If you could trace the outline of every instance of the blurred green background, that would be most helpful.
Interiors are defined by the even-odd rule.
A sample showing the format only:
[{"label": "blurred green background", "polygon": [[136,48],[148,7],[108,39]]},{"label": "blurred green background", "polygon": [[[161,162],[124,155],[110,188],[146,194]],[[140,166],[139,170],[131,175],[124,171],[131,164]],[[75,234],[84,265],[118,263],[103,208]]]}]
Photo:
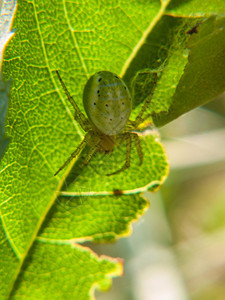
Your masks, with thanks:
[{"label": "blurred green background", "polygon": [[87,244],[99,254],[104,254],[124,258],[124,277],[114,279],[111,290],[105,293],[97,292],[96,299],[101,300],[182,300],[186,299],[201,300],[212,299],[225,300],[225,94],[213,101],[204,107],[192,111],[160,129],[163,143],[166,147],[171,166],[170,175],[160,191],[154,194],[144,194],[149,198],[151,205],[148,211],[137,223],[133,224],[133,234],[129,237],[120,239],[114,244]]}]

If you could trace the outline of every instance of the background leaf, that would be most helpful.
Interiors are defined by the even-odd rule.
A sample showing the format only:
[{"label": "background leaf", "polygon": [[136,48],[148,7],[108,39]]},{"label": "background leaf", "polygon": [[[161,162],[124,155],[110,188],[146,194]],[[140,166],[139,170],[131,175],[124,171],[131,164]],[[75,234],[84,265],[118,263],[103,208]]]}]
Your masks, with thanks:
[{"label": "background leaf", "polygon": [[203,15],[205,16],[210,14],[214,14],[223,15],[224,13],[224,9],[225,5],[223,0],[214,1],[210,1],[192,0],[186,1],[172,0],[168,6],[167,9],[168,12],[173,15],[184,16],[198,16]]},{"label": "background leaf", "polygon": [[173,101],[168,113],[159,115],[154,120],[157,126],[161,126],[167,123],[181,115],[207,102],[212,100],[217,96],[221,94],[225,91],[225,81],[224,83],[225,71],[222,66],[225,64],[225,18],[218,19],[214,16],[206,21],[197,28],[197,34],[193,34],[190,39],[188,45],[190,50],[189,59],[179,83],[173,96]]},{"label": "background leaf", "polygon": [[7,112],[8,104],[8,98],[9,86],[10,82],[4,83],[1,79],[1,72],[0,75],[0,160],[1,160],[8,145],[10,140],[10,138],[6,137],[5,134],[5,121]]}]

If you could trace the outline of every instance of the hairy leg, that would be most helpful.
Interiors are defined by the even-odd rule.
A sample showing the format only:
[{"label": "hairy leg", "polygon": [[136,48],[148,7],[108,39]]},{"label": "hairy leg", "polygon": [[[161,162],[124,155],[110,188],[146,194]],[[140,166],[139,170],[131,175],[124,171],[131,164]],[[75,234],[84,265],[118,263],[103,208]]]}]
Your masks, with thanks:
[{"label": "hairy leg", "polygon": [[142,148],[140,142],[139,136],[135,133],[132,133],[132,137],[134,138],[135,144],[137,151],[140,161],[140,166],[143,162],[143,155]]},{"label": "hairy leg", "polygon": [[73,98],[70,94],[63,81],[57,70],[56,69],[56,73],[62,86],[65,93],[68,99],[72,105],[75,111],[75,115],[74,117],[75,119],[80,125],[84,131],[88,131],[91,127],[90,123],[89,121],[81,111],[75,102]]},{"label": "hairy leg", "polygon": [[124,135],[126,142],[126,161],[124,166],[120,169],[112,173],[106,175],[109,176],[114,175],[119,173],[129,168],[130,166],[131,147],[132,143],[132,137],[131,133],[127,132],[129,133],[125,133]]},{"label": "hairy leg", "polygon": [[88,154],[85,159],[83,163],[85,165],[87,165],[92,157],[97,151],[97,150],[99,146],[100,140],[99,138],[99,142],[92,146],[89,151]]},{"label": "hairy leg", "polygon": [[54,175],[55,176],[70,163],[70,161],[79,155],[80,153],[84,148],[87,143],[87,142],[90,137],[89,138],[89,133],[87,133],[82,141],[68,159],[58,170]]}]

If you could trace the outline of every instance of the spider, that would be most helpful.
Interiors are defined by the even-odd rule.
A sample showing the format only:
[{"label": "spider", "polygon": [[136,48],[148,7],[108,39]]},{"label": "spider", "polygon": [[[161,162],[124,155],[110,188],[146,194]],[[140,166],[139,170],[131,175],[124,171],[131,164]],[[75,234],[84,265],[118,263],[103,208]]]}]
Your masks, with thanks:
[{"label": "spider", "polygon": [[84,165],[87,165],[91,158],[96,152],[109,153],[113,151],[114,147],[119,146],[125,139],[126,143],[126,158],[124,166],[116,171],[106,175],[108,176],[115,175],[129,168],[130,164],[132,141],[133,138],[135,143],[141,166],[143,162],[143,154],[138,134],[134,132],[151,114],[147,114],[144,118],[143,115],[151,101],[151,98],[154,92],[157,80],[157,72],[154,75],[153,87],[149,95],[146,99],[139,113],[134,121],[129,120],[132,108],[132,99],[129,91],[123,80],[113,73],[109,71],[101,71],[96,73],[90,77],[85,86],[83,94],[83,104],[88,118],[86,118],[77,105],[67,89],[58,71],[56,71],[58,77],[64,91],[68,99],[72,105],[75,111],[74,117],[86,134],[81,142],[76,149],[54,175],[55,176],[71,162],[75,158],[79,155],[87,144],[90,148],[90,149],[84,161]]}]

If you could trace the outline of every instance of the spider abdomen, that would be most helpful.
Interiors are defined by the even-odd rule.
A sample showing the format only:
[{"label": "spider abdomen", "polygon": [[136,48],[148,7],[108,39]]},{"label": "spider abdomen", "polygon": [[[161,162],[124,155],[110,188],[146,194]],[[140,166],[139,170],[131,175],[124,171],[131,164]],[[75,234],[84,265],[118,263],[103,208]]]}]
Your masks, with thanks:
[{"label": "spider abdomen", "polygon": [[129,118],[132,108],[132,102],[130,94],[128,89],[124,82],[115,74],[111,72],[107,71],[101,71],[91,76],[86,85],[84,89],[83,98],[83,104],[88,117],[91,122],[98,130],[106,135],[115,135],[123,131]]}]

